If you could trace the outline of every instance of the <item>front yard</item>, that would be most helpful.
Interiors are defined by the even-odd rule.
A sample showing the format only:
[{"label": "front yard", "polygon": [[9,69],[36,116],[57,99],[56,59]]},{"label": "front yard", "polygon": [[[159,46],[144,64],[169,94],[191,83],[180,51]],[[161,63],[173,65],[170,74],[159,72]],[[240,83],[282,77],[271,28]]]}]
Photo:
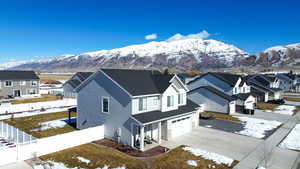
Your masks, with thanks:
[{"label": "front yard", "polygon": [[258,109],[265,110],[269,110],[273,111],[280,105],[275,104],[263,103],[257,103],[256,105]]},{"label": "front yard", "polygon": [[[56,135],[74,131],[75,129],[71,126],[66,123],[65,122],[65,126],[63,121],[59,119],[67,119],[68,117],[68,113],[66,110],[65,112],[61,112],[44,114],[37,115],[24,117],[16,118],[12,118],[4,120],[3,119],[4,122],[21,130],[34,137],[38,138],[42,138]],[[75,115],[77,114],[72,112],[71,114],[73,118],[74,117],[77,116]]]},{"label": "front yard", "polygon": [[300,102],[300,98],[294,97],[284,97],[285,100],[295,102]]},{"label": "front yard", "polygon": [[210,112],[206,111],[207,112],[203,112],[200,114],[202,117],[217,118],[215,119],[227,120],[237,122],[241,122],[239,119],[233,116],[226,114],[218,113],[214,112]]},{"label": "front yard", "polygon": [[[99,146],[92,144],[83,145],[40,157],[42,161],[51,164],[49,165],[59,166],[66,169],[69,168],[76,168],[96,169],[94,168],[103,169],[113,168],[124,169],[191,169],[207,169],[211,168],[224,169],[230,169],[239,162],[238,161],[213,153],[211,153],[197,149],[193,149],[189,147],[180,146],[174,149],[169,152],[158,157],[148,158],[134,158],[110,148]],[[35,169],[43,168],[41,167],[43,166],[38,163],[33,164]]]},{"label": "front yard", "polygon": [[42,102],[49,101],[53,101],[58,100],[63,98],[61,96],[57,96],[49,94],[41,94],[41,97],[34,98],[22,99],[12,100],[11,101],[10,100],[11,104],[16,104],[31,103]]}]

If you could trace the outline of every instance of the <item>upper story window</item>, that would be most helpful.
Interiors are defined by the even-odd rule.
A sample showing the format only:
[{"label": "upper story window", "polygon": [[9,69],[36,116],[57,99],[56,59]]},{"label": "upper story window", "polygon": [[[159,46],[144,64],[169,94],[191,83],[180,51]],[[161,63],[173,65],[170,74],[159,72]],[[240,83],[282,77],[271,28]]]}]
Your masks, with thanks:
[{"label": "upper story window", "polygon": [[236,88],[234,88],[234,94],[238,93],[238,89]]},{"label": "upper story window", "polygon": [[33,86],[37,86],[38,82],[36,81],[31,81],[31,85]]},{"label": "upper story window", "polygon": [[20,85],[22,86],[26,85],[26,81],[20,81]]},{"label": "upper story window", "polygon": [[181,93],[179,94],[178,95],[178,103],[179,105],[183,104],[183,99],[184,95]]},{"label": "upper story window", "polygon": [[105,113],[109,113],[109,98],[105,97],[103,97],[102,100],[102,112]]},{"label": "upper story window", "polygon": [[174,105],[174,96],[167,96],[167,107],[170,107]]},{"label": "upper story window", "polygon": [[146,103],[147,99],[148,98],[139,98],[139,111],[143,111],[147,109],[147,101]]},{"label": "upper story window", "polygon": [[243,87],[243,93],[247,92],[245,91],[245,87]]},{"label": "upper story window", "polygon": [[12,81],[5,81],[5,87],[11,87],[12,85]]},{"label": "upper story window", "polygon": [[158,96],[156,97],[154,97],[153,100],[153,105],[158,105],[159,100]]}]

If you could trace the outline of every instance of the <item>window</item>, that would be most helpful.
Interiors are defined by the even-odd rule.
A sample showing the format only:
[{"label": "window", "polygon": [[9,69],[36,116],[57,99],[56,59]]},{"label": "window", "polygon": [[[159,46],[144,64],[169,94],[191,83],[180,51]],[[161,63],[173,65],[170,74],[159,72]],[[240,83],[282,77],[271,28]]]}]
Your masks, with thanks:
[{"label": "window", "polygon": [[179,106],[181,104],[183,104],[183,94],[181,93],[182,94],[178,94],[178,102]]},{"label": "window", "polygon": [[31,84],[33,86],[37,86],[38,82],[36,81],[32,81]]},{"label": "window", "polygon": [[174,96],[167,96],[167,107],[170,107],[174,105]]},{"label": "window", "polygon": [[145,98],[139,98],[139,111],[141,111],[146,110],[147,106],[146,103],[147,99]]},{"label": "window", "polygon": [[159,101],[158,97],[154,97],[153,100],[153,105],[158,105],[158,99]]},{"label": "window", "polygon": [[238,93],[237,88],[234,88],[234,94]]},{"label": "window", "polygon": [[7,87],[11,87],[12,85],[12,81],[5,81],[5,86]]},{"label": "window", "polygon": [[243,93],[245,93],[245,87],[243,87]]},{"label": "window", "polygon": [[22,85],[22,86],[26,85],[26,81],[20,81],[20,85]]},{"label": "window", "polygon": [[30,95],[34,94],[38,94],[37,93],[36,89],[28,89],[27,93]]},{"label": "window", "polygon": [[109,113],[109,98],[104,97],[103,99],[102,97],[102,112],[105,113]]}]

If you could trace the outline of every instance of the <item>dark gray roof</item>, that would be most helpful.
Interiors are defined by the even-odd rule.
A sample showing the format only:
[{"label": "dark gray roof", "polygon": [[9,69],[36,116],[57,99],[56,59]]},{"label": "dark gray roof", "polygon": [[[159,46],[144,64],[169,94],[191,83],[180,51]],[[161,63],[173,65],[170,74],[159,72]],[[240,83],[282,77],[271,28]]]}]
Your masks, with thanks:
[{"label": "dark gray roof", "polygon": [[189,91],[189,93],[190,93],[197,90],[201,89],[205,89],[225,99],[225,100],[232,101],[236,99],[227,94],[211,86],[201,86],[199,87]]},{"label": "dark gray roof", "polygon": [[283,89],[277,88],[270,88],[275,92],[277,92],[282,90]]},{"label": "dark gray roof", "polygon": [[251,94],[252,93],[238,93],[240,94],[232,95],[235,97],[241,100],[245,101]]},{"label": "dark gray roof", "polygon": [[72,80],[68,80],[65,84],[70,84],[74,89],[82,83],[80,81],[75,79],[70,79]]},{"label": "dark gray roof", "polygon": [[87,80],[86,79],[93,74],[93,72],[78,72],[77,71],[76,76],[77,74],[81,81]]},{"label": "dark gray roof", "polygon": [[39,78],[34,71],[25,71],[9,70],[4,70],[0,71],[0,80],[39,80]]},{"label": "dark gray roof", "polygon": [[195,111],[195,109],[199,107],[200,106],[188,99],[187,100],[187,104],[183,106],[179,106],[179,108],[175,110],[165,112],[157,111],[153,111],[145,113],[141,113],[139,114],[133,115],[134,118],[143,124],[170,118],[177,116],[178,116]]},{"label": "dark gray roof", "polygon": [[210,74],[223,81],[233,87],[241,76],[239,75],[234,74],[225,72],[209,72],[204,74],[203,74],[188,83],[188,84],[192,83],[198,79],[199,79],[206,75]]},{"label": "dark gray roof", "polygon": [[158,71],[152,70],[142,70],[122,69],[100,69],[115,81],[133,96],[152,94],[160,94],[164,92],[170,85],[170,81],[174,76],[175,75],[163,74]]}]

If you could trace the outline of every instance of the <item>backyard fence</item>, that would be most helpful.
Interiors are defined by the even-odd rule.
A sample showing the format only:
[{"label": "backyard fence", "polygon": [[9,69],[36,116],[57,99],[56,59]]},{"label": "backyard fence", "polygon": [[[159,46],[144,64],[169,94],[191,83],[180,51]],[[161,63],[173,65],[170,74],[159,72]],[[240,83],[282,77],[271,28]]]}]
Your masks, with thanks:
[{"label": "backyard fence", "polygon": [[17,128],[14,127],[4,122],[0,121],[0,137],[4,138],[9,142],[16,144],[28,144],[36,141],[37,139],[34,137],[22,131]]}]

